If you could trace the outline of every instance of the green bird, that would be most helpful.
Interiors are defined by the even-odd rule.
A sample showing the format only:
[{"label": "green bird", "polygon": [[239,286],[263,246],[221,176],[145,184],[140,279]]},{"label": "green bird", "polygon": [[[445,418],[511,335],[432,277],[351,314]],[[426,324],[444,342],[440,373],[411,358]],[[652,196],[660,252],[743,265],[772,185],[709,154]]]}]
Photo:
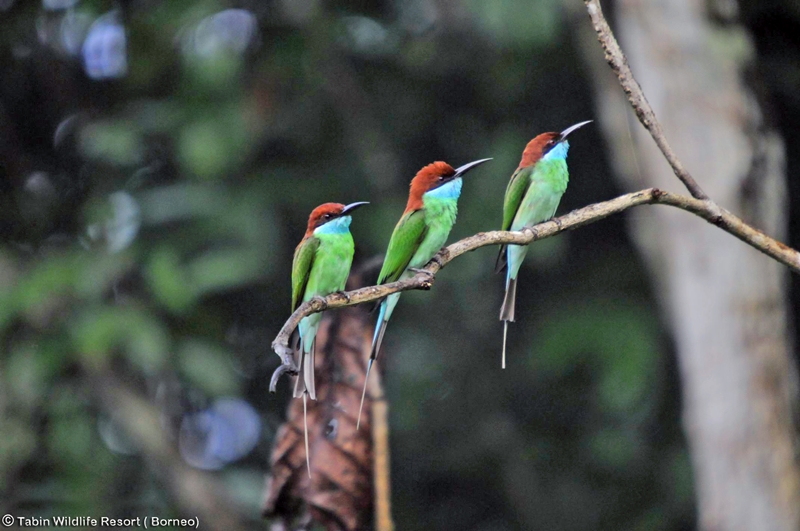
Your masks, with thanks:
[{"label": "green bird", "polygon": [[[314,209],[309,217],[306,234],[296,248],[294,255],[292,269],[292,313],[296,310],[300,304],[316,296],[323,297],[331,293],[343,290],[350,272],[354,251],[354,242],[349,229],[352,211],[369,203],[365,202],[357,202],[346,205],[335,203],[325,203]],[[303,397],[306,460],[310,478],[310,466],[307,415],[307,396],[316,401],[314,374],[315,348],[317,331],[322,317],[322,313],[315,313],[302,319],[298,327],[299,335],[300,364],[293,397]]]},{"label": "green bird", "polygon": [[[502,230],[518,231],[548,220],[554,216],[561,199],[567,188],[569,176],[566,161],[569,146],[567,136],[592,121],[588,120],[571,126],[560,133],[556,132],[542,133],[529,142],[523,152],[520,164],[512,176],[506,189],[503,210]],[[497,260],[496,267],[497,273],[506,268],[505,295],[500,314],[500,318],[504,323],[502,361],[502,369],[506,368],[506,346],[508,323],[515,320],[515,302],[518,273],[528,249],[527,245],[502,245]]]},{"label": "green bird", "polygon": [[[382,268],[378,278],[378,285],[412,277],[416,270],[426,265],[443,246],[456,220],[458,199],[462,189],[462,178],[469,170],[492,159],[487,158],[472,162],[455,169],[447,163],[439,161],[423,167],[411,181],[407,206],[392,234]],[[388,322],[399,299],[401,293],[394,293],[385,298],[381,303],[366,374],[357,423],[358,430],[370,371],[379,352]]]}]

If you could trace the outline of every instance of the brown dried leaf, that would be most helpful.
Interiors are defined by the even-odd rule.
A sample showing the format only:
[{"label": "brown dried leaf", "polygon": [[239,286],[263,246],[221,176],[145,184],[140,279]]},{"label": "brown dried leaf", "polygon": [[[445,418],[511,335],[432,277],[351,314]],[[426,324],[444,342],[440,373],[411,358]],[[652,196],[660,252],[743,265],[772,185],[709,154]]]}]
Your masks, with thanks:
[{"label": "brown dried leaf", "polygon": [[[294,529],[306,527],[313,521],[323,525],[327,529],[352,531],[370,528],[373,511],[373,477],[372,404],[368,393],[360,429],[356,432],[356,423],[365,373],[365,364],[371,344],[372,325],[368,309],[364,305],[327,312],[317,336],[316,377],[317,401],[308,400],[308,417],[311,478],[307,475],[303,433],[303,408],[301,399],[293,399],[288,408],[286,421],[277,434],[271,458],[272,473],[268,480],[263,515],[273,519],[273,529]],[[354,276],[350,283],[358,283],[359,279]]]}]

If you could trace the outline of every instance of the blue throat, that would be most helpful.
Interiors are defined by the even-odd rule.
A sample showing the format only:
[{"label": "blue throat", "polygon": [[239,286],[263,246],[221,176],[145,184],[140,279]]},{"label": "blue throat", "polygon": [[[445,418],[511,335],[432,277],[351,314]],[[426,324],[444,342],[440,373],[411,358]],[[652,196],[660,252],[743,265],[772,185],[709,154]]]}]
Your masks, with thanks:
[{"label": "blue throat", "polygon": [[566,160],[569,148],[569,143],[565,140],[558,144],[547,153],[543,157],[544,160],[554,160],[559,159]]},{"label": "blue throat", "polygon": [[342,216],[326,223],[318,227],[314,230],[314,235],[325,234],[342,234],[348,232],[352,220],[351,216]]},{"label": "blue throat", "polygon": [[460,196],[462,188],[463,179],[459,177],[447,183],[423,194],[423,198],[429,198],[443,200],[457,200]]}]

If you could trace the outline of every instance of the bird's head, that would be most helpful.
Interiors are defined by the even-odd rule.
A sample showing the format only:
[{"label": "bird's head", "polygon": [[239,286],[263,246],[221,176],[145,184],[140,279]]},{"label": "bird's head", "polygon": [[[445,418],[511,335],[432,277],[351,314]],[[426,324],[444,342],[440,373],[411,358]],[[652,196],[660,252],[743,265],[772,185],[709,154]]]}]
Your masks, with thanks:
[{"label": "bird's head", "polygon": [[589,120],[571,126],[561,132],[548,132],[538,135],[529,142],[523,152],[522,158],[519,167],[525,167],[532,166],[540,160],[544,158],[566,158],[569,146],[567,138],[571,133],[593,121]]},{"label": "bird's head", "polygon": [[331,230],[340,228],[347,229],[350,223],[350,214],[356,209],[364,205],[368,204],[368,202],[357,202],[346,205],[337,203],[325,203],[315,208],[310,214],[306,234],[306,238],[319,230],[325,230],[323,227],[332,229]]},{"label": "bird's head", "polygon": [[411,181],[409,199],[406,211],[419,209],[422,205],[422,196],[430,192],[440,191],[443,196],[453,195],[457,198],[460,187],[460,179],[473,168],[492,159],[488,158],[474,161],[455,169],[444,161],[437,161],[422,168]]}]

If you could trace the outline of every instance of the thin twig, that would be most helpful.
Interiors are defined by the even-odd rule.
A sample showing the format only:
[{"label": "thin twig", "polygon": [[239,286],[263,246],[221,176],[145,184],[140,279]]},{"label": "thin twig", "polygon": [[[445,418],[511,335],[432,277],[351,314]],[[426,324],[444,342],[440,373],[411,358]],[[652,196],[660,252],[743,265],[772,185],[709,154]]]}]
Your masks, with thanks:
[{"label": "thin twig", "polygon": [[694,198],[704,200],[709,198],[682,164],[669,145],[664,135],[662,127],[644,94],[641,87],[633,75],[626,58],[604,16],[598,0],[584,0],[594,28],[605,53],[605,59],[617,76],[624,91],[640,122],[650,133],[655,142],[672,168],[675,174],[683,183]]},{"label": "thin twig", "polygon": [[710,201],[692,198],[652,188],[623,195],[609,201],[593,204],[521,231],[499,231],[483,232],[456,242],[443,249],[414,277],[383,285],[366,287],[351,291],[334,293],[324,297],[316,297],[300,305],[285,323],[272,344],[272,348],[281,357],[283,364],[274,372],[269,391],[275,392],[278,379],[284,373],[297,374],[297,369],[288,346],[289,339],[301,320],[308,315],[330,309],[374,301],[401,291],[431,289],[437,272],[458,256],[482,247],[500,244],[513,244],[524,245],[593,223],[636,206],[648,204],[660,204],[672,206],[699,216],[788,267],[795,273],[800,273],[800,253],[747,224],[741,219]]}]

